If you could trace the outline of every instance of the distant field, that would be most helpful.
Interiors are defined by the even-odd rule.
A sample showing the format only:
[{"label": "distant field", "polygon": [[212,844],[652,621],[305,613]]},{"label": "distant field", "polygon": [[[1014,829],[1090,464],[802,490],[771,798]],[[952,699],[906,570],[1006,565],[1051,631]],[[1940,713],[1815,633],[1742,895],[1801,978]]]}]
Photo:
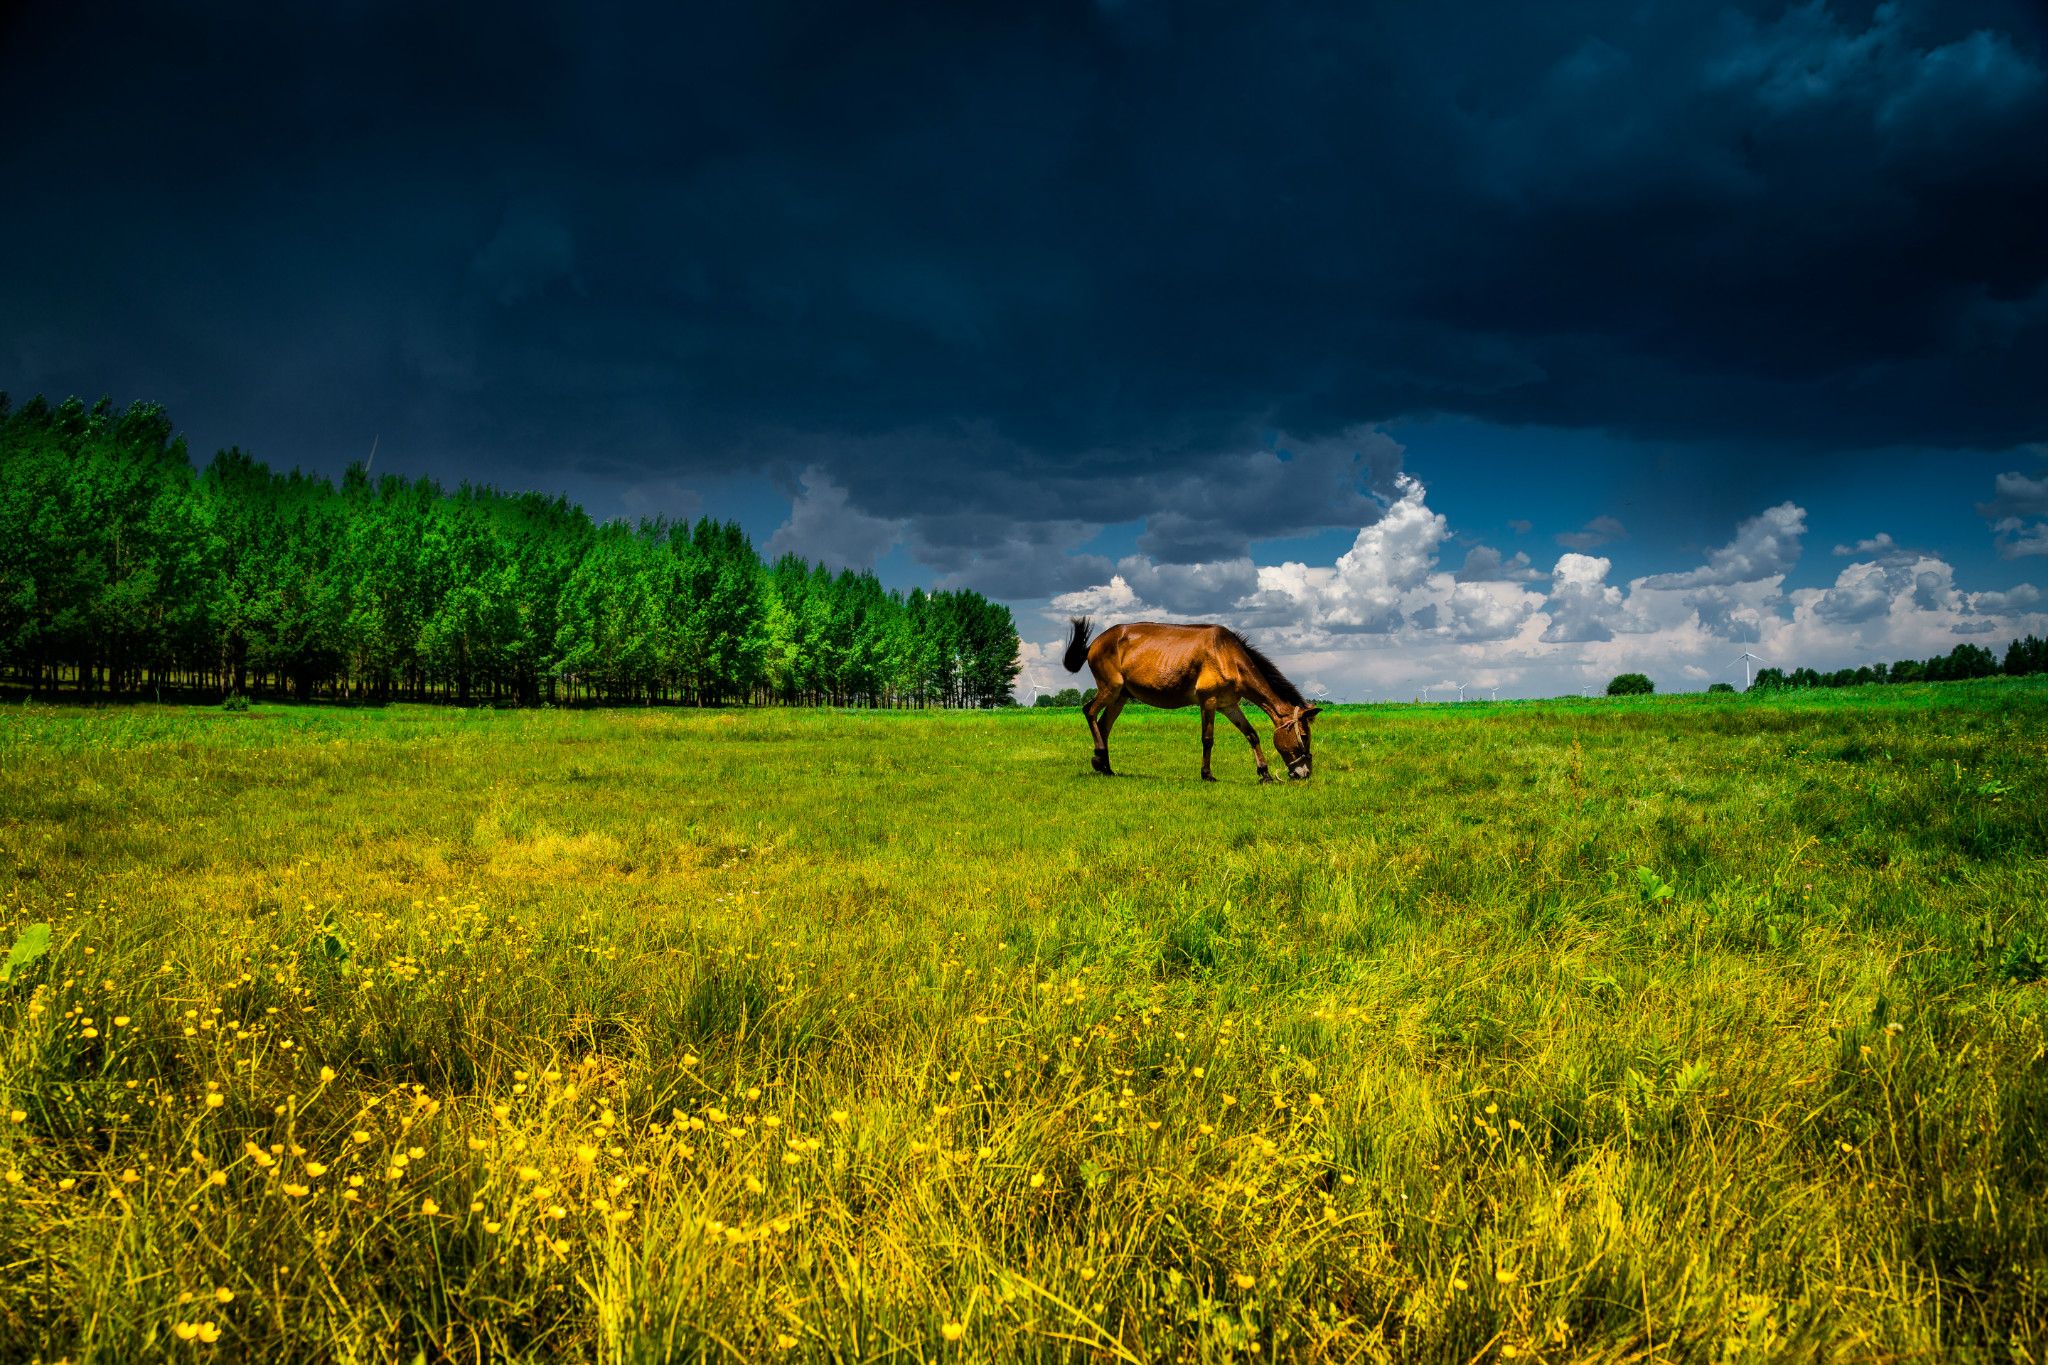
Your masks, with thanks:
[{"label": "distant field", "polygon": [[1259,788],[1240,740],[1219,726],[1216,786],[1199,784],[1197,718],[1129,709],[1114,734],[1118,780],[1095,779],[1079,714],[105,708],[0,710],[0,947],[48,920],[52,949],[0,989],[0,1359],[903,1361],[2017,1359],[2048,1357],[2048,684],[2017,681],[1776,696],[1339,709],[1318,722],[1314,780]]}]

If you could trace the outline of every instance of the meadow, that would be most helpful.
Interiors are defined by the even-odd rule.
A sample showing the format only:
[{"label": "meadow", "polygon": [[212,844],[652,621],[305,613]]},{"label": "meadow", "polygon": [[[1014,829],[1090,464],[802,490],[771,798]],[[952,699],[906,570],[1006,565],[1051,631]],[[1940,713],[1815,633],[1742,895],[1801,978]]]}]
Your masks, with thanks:
[{"label": "meadow", "polygon": [[50,947],[0,986],[0,1359],[471,1361],[2032,1360],[2048,1357],[2048,683],[1995,681],[1782,695],[1337,708],[1318,722],[1313,780],[1261,788],[1227,727],[1205,786],[1194,715],[1127,710],[1114,736],[1119,779],[1094,778],[1079,713],[58,707],[10,702],[0,713],[0,946],[47,922]]}]

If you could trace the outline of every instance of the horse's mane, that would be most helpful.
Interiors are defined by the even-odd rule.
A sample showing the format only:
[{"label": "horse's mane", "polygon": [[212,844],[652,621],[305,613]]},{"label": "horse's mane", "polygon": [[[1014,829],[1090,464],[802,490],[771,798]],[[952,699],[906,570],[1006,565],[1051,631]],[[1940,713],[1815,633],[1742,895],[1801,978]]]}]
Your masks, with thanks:
[{"label": "horse's mane", "polygon": [[1264,653],[1238,632],[1225,627],[1223,632],[1240,647],[1252,661],[1268,687],[1283,701],[1295,706],[1307,706],[1307,700]]}]

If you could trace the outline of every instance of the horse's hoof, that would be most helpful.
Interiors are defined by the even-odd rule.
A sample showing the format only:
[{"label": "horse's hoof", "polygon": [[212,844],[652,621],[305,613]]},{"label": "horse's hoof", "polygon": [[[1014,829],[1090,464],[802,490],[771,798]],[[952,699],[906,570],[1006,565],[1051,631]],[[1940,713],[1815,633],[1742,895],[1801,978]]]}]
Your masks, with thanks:
[{"label": "horse's hoof", "polygon": [[1269,772],[1262,771],[1259,775],[1259,780],[1260,784],[1275,784],[1276,780]]},{"label": "horse's hoof", "polygon": [[1216,782],[1218,779],[1211,773],[1205,772],[1200,775],[1200,779],[1205,782]]}]

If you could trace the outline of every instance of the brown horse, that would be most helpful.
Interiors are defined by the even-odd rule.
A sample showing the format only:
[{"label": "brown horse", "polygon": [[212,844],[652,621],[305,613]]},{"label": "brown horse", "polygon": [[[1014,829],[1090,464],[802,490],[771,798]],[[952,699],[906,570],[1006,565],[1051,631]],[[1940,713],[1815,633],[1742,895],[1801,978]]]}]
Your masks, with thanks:
[{"label": "brown horse", "polygon": [[1168,710],[1198,704],[1202,711],[1202,780],[1215,781],[1211,767],[1215,715],[1221,711],[1250,742],[1261,782],[1273,781],[1256,732],[1239,707],[1246,700],[1265,711],[1274,724],[1273,739],[1293,778],[1307,779],[1313,770],[1309,728],[1320,708],[1309,703],[1264,654],[1225,626],[1137,623],[1111,627],[1092,639],[1088,618],[1071,618],[1072,633],[1062,661],[1069,672],[1078,672],[1085,661],[1097,682],[1095,693],[1084,707],[1094,744],[1093,768],[1109,776],[1108,734],[1129,698]]}]

